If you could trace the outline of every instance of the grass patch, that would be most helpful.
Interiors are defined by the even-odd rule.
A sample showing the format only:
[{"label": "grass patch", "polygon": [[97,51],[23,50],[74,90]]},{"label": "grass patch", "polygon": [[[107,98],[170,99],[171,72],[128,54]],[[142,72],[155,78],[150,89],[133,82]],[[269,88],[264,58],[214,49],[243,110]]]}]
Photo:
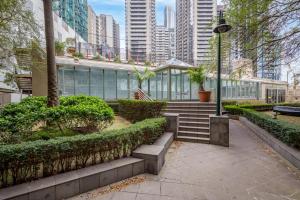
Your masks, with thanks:
[{"label": "grass patch", "polygon": [[132,123],[129,121],[119,116],[115,116],[115,118],[112,125],[106,128],[105,130],[116,130],[129,127]]}]

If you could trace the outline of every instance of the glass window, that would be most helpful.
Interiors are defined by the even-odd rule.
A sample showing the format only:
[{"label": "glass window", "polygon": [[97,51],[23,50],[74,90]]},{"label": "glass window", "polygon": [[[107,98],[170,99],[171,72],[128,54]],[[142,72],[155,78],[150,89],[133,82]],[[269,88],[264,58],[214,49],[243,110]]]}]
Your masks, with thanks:
[{"label": "glass window", "polygon": [[134,74],[130,74],[130,97],[133,98],[134,98],[134,93],[137,91],[138,87],[138,82]]},{"label": "glass window", "polygon": [[157,98],[156,95],[157,90],[156,87],[156,77],[154,77],[150,79],[150,96],[152,99],[156,99]]},{"label": "glass window", "polygon": [[104,70],[104,99],[109,100],[115,100],[116,98],[117,81],[116,80],[116,71],[114,70]]},{"label": "glass window", "polygon": [[75,90],[74,73],[74,69],[73,67],[71,68],[64,68],[62,69],[63,81],[62,79],[63,86],[61,88],[61,94],[65,96],[73,95],[75,94]]},{"label": "glass window", "polygon": [[75,94],[78,95],[89,95],[89,69],[82,68],[76,67],[75,70]]},{"label": "glass window", "polygon": [[160,100],[162,99],[162,74],[160,73],[159,72],[156,76],[157,80],[157,99]]},{"label": "glass window", "polygon": [[117,71],[117,95],[118,99],[128,99],[128,72],[126,71]]},{"label": "glass window", "polygon": [[99,69],[91,68],[90,78],[91,84],[91,96],[96,96],[102,98],[103,98],[103,69]]},{"label": "glass window", "polygon": [[169,98],[168,97],[168,91],[167,93],[168,89],[168,73],[169,72],[165,71],[161,74],[163,75],[162,82],[162,87],[163,91],[162,95],[163,94],[162,98],[165,99]]}]

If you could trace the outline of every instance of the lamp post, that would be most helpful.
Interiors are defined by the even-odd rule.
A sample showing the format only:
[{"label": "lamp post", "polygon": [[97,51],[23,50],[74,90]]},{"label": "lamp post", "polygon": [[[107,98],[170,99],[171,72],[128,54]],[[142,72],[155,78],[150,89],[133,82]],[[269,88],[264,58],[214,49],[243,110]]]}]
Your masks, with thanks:
[{"label": "lamp post", "polygon": [[216,114],[217,116],[221,116],[221,33],[224,33],[230,31],[232,27],[226,23],[225,19],[223,17],[223,13],[221,10],[219,13],[219,19],[218,26],[214,28],[213,32],[218,34],[218,58],[217,77],[217,103]]}]

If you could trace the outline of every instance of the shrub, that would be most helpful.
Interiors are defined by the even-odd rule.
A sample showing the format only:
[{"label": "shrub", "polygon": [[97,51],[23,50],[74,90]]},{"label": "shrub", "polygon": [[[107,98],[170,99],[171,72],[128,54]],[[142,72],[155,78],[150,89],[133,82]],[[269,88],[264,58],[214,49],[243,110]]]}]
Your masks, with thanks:
[{"label": "shrub", "polygon": [[162,109],[166,106],[166,102],[160,101],[151,101],[131,100],[119,100],[119,115],[123,117],[132,122],[142,121],[143,120],[149,118],[157,117],[161,115],[161,113]]},{"label": "shrub", "polygon": [[[99,133],[95,133],[87,135],[79,135],[67,137],[60,137],[46,141],[42,140],[11,145],[4,145],[0,146],[0,183],[2,187],[33,180],[38,178],[85,167],[91,165],[101,163],[106,161],[125,157],[131,155],[132,151],[142,144],[151,144],[164,132],[166,124],[166,118],[155,118],[153,119],[147,119],[141,122],[134,124],[127,128],[118,130],[105,131],[100,134]],[[12,176],[12,180],[8,178]]]},{"label": "shrub", "polygon": [[225,106],[225,109],[232,114],[239,115],[241,115],[245,117],[252,122],[272,134],[280,140],[286,143],[291,146],[298,148],[300,148],[300,126],[299,126],[285,122],[279,121],[275,119],[274,119],[270,116],[252,109],[235,106]]},{"label": "shrub", "polygon": [[[0,111],[0,132],[2,136],[5,133],[9,133],[12,137],[20,139],[30,137],[34,129],[40,127],[46,123],[48,127],[57,128],[64,132],[64,129],[69,129],[76,130],[80,132],[90,132],[104,129],[112,122],[114,115],[112,110],[104,101],[97,97],[81,96],[60,97],[60,106],[49,108],[46,105],[46,97],[29,97],[17,104],[10,104],[4,107]],[[16,142],[21,142],[17,140]]]}]

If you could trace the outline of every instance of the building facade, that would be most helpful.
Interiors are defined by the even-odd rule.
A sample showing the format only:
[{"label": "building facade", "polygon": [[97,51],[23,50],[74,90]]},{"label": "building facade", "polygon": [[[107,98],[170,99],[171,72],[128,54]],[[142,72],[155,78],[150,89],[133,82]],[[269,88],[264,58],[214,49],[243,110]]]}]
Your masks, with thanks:
[{"label": "building facade", "polygon": [[177,58],[186,62],[190,64],[197,65],[209,62],[210,47],[209,42],[213,35],[213,20],[217,13],[217,5],[216,0],[176,0],[176,7],[177,8],[176,15],[176,22],[177,54]]},{"label": "building facade", "polygon": [[85,40],[88,41],[88,7],[87,0],[57,0],[59,1],[54,1],[53,8],[54,11],[57,11],[58,15],[71,27]]},{"label": "building facade", "polygon": [[168,28],[169,29],[175,29],[176,23],[176,16],[175,12],[171,6],[166,6],[164,10],[164,26]]},{"label": "building facade", "polygon": [[158,65],[165,64],[166,61],[169,60],[170,56],[170,35],[169,30],[167,27],[163,26],[156,26],[156,51],[155,49],[156,57],[156,62]]},{"label": "building facade", "polygon": [[184,62],[191,64],[193,64],[193,40],[192,42],[193,36],[193,15],[192,8],[193,4],[192,4],[191,0],[176,0],[176,53],[176,58]]},{"label": "building facade", "polygon": [[96,23],[96,44],[100,46],[103,50],[104,48],[106,52],[106,54],[112,54],[108,56],[113,56],[120,55],[120,36],[119,25],[111,15],[99,14],[101,15],[97,16]]},{"label": "building facade", "polygon": [[95,12],[94,11],[91,6],[88,6],[88,43],[92,44],[96,44],[96,39],[97,29],[96,24],[97,20],[97,16]]},{"label": "building facade", "polygon": [[156,36],[155,31],[156,22],[155,13],[155,0],[125,0],[126,36],[126,56],[127,60],[133,60],[139,62],[143,62],[148,61],[155,62],[155,40]]}]

